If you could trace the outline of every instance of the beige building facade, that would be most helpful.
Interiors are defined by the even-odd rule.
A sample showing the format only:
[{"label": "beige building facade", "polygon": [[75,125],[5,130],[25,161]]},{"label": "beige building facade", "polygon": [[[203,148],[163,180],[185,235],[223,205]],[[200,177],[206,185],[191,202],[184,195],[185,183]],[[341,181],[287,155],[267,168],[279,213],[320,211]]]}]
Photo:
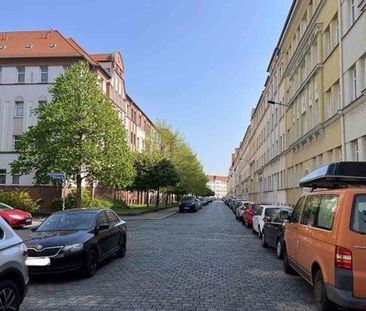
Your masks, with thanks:
[{"label": "beige building facade", "polygon": [[295,204],[303,189],[298,187],[299,180],[309,172],[327,163],[344,160],[366,160],[366,128],[361,119],[365,112],[366,64],[366,27],[365,0],[294,0],[277,45],[274,51],[268,67],[268,75],[263,91],[257,104],[252,112],[250,124],[239,147],[233,155],[229,175],[229,192],[232,196],[243,197],[257,201],[278,204]]}]

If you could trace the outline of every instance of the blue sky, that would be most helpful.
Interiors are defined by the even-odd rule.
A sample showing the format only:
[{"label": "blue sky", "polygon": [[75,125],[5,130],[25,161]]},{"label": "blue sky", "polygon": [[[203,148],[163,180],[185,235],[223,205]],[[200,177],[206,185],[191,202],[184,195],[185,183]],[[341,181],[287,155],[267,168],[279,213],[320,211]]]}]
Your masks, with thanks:
[{"label": "blue sky", "polygon": [[67,37],[72,37],[91,53],[107,52],[119,50],[124,60],[126,85],[127,91],[152,120],[163,119],[179,130],[197,154],[208,174],[227,174],[231,154],[242,138],[249,122],[251,110],[256,104],[264,85],[268,63],[281,31],[292,0],[111,0],[107,1],[85,0],[42,0],[28,1],[1,1],[0,31],[58,29]]}]

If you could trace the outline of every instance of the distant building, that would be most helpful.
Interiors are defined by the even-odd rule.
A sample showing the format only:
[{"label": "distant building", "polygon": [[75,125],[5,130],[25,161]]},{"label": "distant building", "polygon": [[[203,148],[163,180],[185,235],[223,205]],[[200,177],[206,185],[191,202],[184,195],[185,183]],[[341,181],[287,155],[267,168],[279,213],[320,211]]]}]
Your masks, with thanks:
[{"label": "distant building", "polygon": [[206,183],[207,187],[214,191],[216,197],[220,198],[224,197],[227,193],[227,189],[228,177],[226,176],[219,176],[207,175],[208,182]]}]

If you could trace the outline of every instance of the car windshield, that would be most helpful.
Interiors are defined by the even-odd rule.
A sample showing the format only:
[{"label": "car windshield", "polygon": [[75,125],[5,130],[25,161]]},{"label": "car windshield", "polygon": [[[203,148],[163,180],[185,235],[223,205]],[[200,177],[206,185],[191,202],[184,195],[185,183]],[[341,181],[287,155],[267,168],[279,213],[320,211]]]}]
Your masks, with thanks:
[{"label": "car windshield", "polygon": [[181,200],[181,202],[190,202],[194,200],[194,198],[192,197],[183,197]]},{"label": "car windshield", "polygon": [[275,212],[279,209],[277,208],[266,208],[265,212],[265,216],[271,217],[273,214]]},{"label": "car windshield", "polygon": [[3,211],[12,210],[13,208],[6,204],[2,203],[0,203],[0,211]]},{"label": "car windshield", "polygon": [[54,214],[48,217],[36,230],[37,232],[52,231],[62,231],[85,230],[90,230],[94,225],[95,217],[95,213],[76,213],[64,213]]}]

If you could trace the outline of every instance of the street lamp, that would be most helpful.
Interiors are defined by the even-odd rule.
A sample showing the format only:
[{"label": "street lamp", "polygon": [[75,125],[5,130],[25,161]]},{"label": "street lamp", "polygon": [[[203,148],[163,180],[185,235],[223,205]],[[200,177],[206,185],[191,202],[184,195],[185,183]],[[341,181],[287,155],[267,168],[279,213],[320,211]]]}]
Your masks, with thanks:
[{"label": "street lamp", "polygon": [[284,104],[280,102],[276,102],[271,100],[268,100],[268,104],[277,105],[286,106],[284,107],[289,107],[289,105]]}]

